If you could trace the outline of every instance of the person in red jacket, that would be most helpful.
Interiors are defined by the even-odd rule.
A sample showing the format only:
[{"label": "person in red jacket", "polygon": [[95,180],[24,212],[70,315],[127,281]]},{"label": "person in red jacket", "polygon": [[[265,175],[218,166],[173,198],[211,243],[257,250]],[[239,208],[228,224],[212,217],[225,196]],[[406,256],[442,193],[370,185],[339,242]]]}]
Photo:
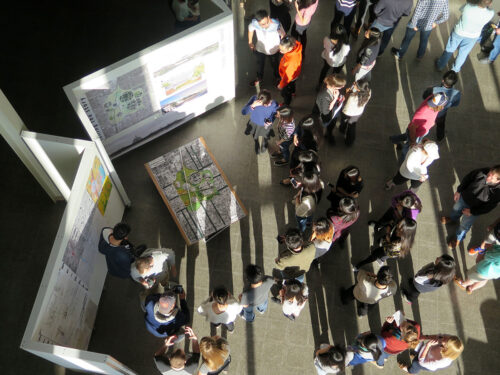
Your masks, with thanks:
[{"label": "person in red jacket", "polygon": [[290,105],[292,98],[292,96],[295,92],[295,81],[298,77],[300,75],[302,62],[302,44],[289,36],[287,36],[280,40],[280,51],[283,55],[279,65],[279,74],[281,79],[277,87],[281,92],[285,105]]},{"label": "person in red jacket", "polygon": [[385,359],[392,355],[396,355],[408,349],[415,349],[422,338],[421,331],[421,327],[417,322],[405,319],[398,324],[394,315],[393,315],[386,318],[386,320],[381,330],[381,335],[385,341],[386,345],[382,354],[377,362],[377,366],[383,366]]}]

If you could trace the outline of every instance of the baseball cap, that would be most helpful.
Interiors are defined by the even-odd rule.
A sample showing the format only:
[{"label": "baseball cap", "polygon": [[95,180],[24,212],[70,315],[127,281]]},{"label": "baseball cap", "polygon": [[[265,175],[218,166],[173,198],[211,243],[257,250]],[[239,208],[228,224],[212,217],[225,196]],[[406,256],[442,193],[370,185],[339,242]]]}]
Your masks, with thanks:
[{"label": "baseball cap", "polygon": [[447,97],[444,93],[437,93],[428,99],[427,104],[431,107],[435,108],[435,107],[447,105],[446,104],[448,100]]}]

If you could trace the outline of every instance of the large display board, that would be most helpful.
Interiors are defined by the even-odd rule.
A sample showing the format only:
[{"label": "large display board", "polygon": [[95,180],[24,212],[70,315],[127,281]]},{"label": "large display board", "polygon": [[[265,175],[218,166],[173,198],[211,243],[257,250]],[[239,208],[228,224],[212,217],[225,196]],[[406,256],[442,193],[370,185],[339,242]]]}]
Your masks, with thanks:
[{"label": "large display board", "polygon": [[[97,312],[97,308],[107,272],[105,259],[97,250],[101,227],[112,226],[121,220],[125,206],[96,147],[93,142],[79,141],[86,146],[71,189],[71,193],[67,204],[27,327],[21,345],[23,349],[70,368],[105,373],[114,373],[105,362],[116,362],[103,354],[86,352],[90,339]],[[86,356],[88,363],[81,359]]]},{"label": "large display board", "polygon": [[174,219],[185,241],[190,245],[201,240],[208,240],[247,215],[246,210],[221,168],[207,146],[203,138],[199,138],[161,156],[145,165],[148,172]]},{"label": "large display board", "polygon": [[202,23],[119,62],[64,87],[65,92],[92,139],[100,138],[109,154],[116,156],[168,131],[220,104],[234,98],[234,68],[233,15],[221,0],[211,0],[222,9],[222,13]]}]

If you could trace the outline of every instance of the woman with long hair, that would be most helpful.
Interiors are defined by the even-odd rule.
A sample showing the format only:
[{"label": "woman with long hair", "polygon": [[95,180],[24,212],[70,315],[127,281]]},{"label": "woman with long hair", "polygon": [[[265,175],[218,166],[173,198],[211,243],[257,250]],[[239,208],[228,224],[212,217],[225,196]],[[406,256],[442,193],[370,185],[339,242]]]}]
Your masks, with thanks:
[{"label": "woman with long hair", "polygon": [[334,234],[332,238],[332,243],[338,240],[341,247],[349,234],[349,227],[355,223],[358,219],[360,214],[359,206],[357,200],[350,197],[345,197],[340,200],[338,206],[334,208],[330,208],[327,212],[327,215],[332,223],[335,229]]},{"label": "woman with long hair", "polygon": [[359,50],[358,49],[356,64],[352,71],[352,74],[355,75],[355,81],[359,81],[361,79],[366,76],[367,81],[371,79],[371,71],[375,65],[378,54],[380,49],[382,33],[376,28],[373,27],[365,32],[365,38]]},{"label": "woman with long hair", "polygon": [[282,305],[283,314],[289,319],[293,321],[299,316],[307,301],[308,297],[308,289],[305,283],[303,283],[295,279],[291,279],[283,281],[283,286],[279,293],[279,298]]},{"label": "woman with long hair", "polygon": [[438,145],[433,141],[429,139],[424,139],[422,142],[411,147],[399,169],[395,176],[385,184],[385,190],[391,190],[394,186],[403,184],[410,180],[411,191],[416,192],[422,183],[428,179],[428,168],[435,160],[439,159]]},{"label": "woman with long hair", "polygon": [[289,163],[290,157],[290,153],[289,149],[293,142],[296,135],[296,127],[293,115],[293,111],[290,107],[285,106],[278,108],[276,116],[278,118],[278,122],[277,127],[279,139],[276,144],[280,150],[271,154],[271,158],[278,159],[274,163],[275,166],[283,166]]},{"label": "woman with long hair", "polygon": [[402,288],[402,294],[404,299],[410,304],[416,301],[421,293],[427,293],[436,291],[439,288],[450,283],[454,279],[456,272],[456,264],[454,258],[447,254],[440,255],[435,261],[426,265],[417,272],[414,277],[409,279],[409,284],[408,288]]},{"label": "woman with long hair", "polygon": [[294,38],[302,44],[302,53],[303,59],[305,55],[305,51],[307,43],[307,30],[311,23],[312,17],[316,11],[319,1],[317,0],[295,0],[294,5],[295,3],[296,14],[295,21],[292,27],[291,34]]},{"label": "woman with long hair", "polygon": [[325,36],[323,40],[323,45],[324,49],[321,56],[324,60],[324,64],[319,77],[319,81],[315,91],[319,91],[324,80],[330,69],[332,69],[332,73],[341,73],[346,61],[348,55],[350,51],[350,47],[346,31],[343,25],[340,24],[335,26],[331,32],[329,37]]},{"label": "woman with long hair", "polygon": [[218,336],[211,337],[203,337],[199,343],[200,351],[202,359],[202,363],[198,371],[198,375],[213,375],[220,374],[228,366],[231,361],[230,350],[229,344],[225,339]]},{"label": "woman with long hair", "polygon": [[403,258],[409,254],[414,242],[416,232],[417,228],[417,224],[415,220],[407,218],[403,218],[392,227],[387,235],[383,238],[381,240],[380,246],[374,249],[368,257],[356,264],[353,268],[356,270],[367,264],[377,261],[382,265],[388,258]]},{"label": "woman with long hair", "polygon": [[341,122],[338,130],[345,135],[344,139],[346,146],[351,146],[354,142],[356,135],[356,125],[359,119],[362,115],[367,104],[371,97],[371,91],[369,83],[365,78],[358,81],[355,81],[351,87],[346,92],[346,101],[342,109],[341,118]]},{"label": "woman with long hair", "polygon": [[402,370],[411,374],[416,374],[422,370],[429,371],[434,371],[448,367],[454,360],[458,358],[463,351],[464,347],[463,343],[457,336],[447,335],[439,335],[437,336],[427,336],[433,338],[420,348],[416,356],[412,361],[410,367],[400,362],[399,366]]},{"label": "woman with long hair", "polygon": [[314,243],[316,250],[315,259],[316,259],[327,253],[331,246],[333,242],[333,238],[335,233],[335,229],[332,222],[327,217],[322,217],[315,220],[312,224],[312,233],[310,239],[310,241]]},{"label": "woman with long hair", "polygon": [[354,352],[353,359],[349,362],[348,366],[354,366],[368,362],[377,362],[382,355],[383,351],[385,347],[385,340],[381,337],[370,332],[366,332],[357,336],[356,339],[355,344],[346,348]]},{"label": "woman with long hair", "polygon": [[391,355],[396,355],[401,353],[406,350],[415,350],[421,339],[421,326],[415,321],[405,319],[400,322],[397,322],[394,315],[387,317],[381,329],[381,335],[385,341],[386,345],[377,363],[380,366],[384,367],[384,361]]}]

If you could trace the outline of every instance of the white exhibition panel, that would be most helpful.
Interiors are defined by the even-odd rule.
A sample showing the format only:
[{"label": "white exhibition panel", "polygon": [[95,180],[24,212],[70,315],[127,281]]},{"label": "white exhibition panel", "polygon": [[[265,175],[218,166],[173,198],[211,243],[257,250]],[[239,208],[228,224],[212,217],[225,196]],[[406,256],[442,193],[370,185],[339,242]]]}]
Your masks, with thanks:
[{"label": "white exhibition panel", "polygon": [[[27,326],[20,347],[64,367],[97,373],[118,374],[134,374],[130,370],[104,354],[87,352],[101,294],[107,272],[107,268],[104,256],[97,249],[101,228],[105,226],[113,226],[122,219],[125,205],[94,143],[87,141],[77,141],[78,147],[85,145],[67,203]],[[120,367],[120,371],[111,369]]]},{"label": "white exhibition panel", "polygon": [[110,155],[117,156],[167,132],[214,107],[235,97],[233,14],[221,0],[211,0],[222,9],[221,13],[183,32],[64,87],[65,92],[92,140],[99,138]]}]

